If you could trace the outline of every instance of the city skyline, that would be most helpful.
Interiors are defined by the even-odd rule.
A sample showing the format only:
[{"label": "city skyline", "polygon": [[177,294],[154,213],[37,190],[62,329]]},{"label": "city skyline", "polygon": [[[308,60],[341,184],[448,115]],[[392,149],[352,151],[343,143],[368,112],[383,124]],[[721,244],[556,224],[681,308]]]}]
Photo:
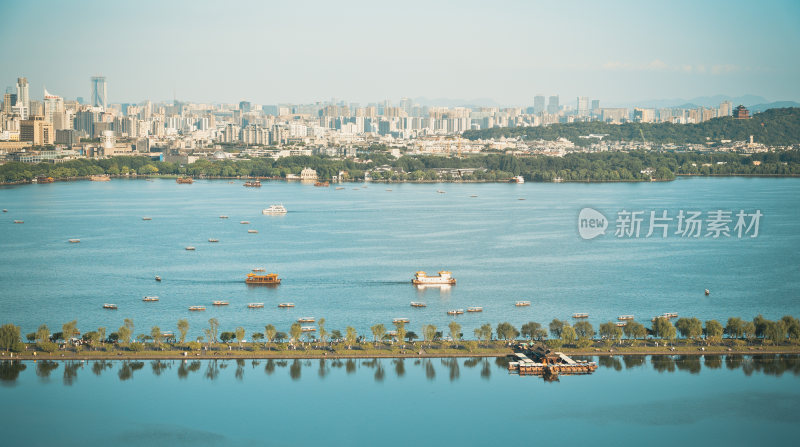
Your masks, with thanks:
[{"label": "city skyline", "polygon": [[[800,4],[780,0],[766,4],[707,2],[701,5],[673,2],[666,6],[621,2],[614,6],[586,3],[566,5],[512,2],[499,11],[476,3],[415,3],[399,8],[356,2],[341,4],[316,3],[301,11],[292,5],[237,2],[230,6],[212,3],[107,4],[90,1],[78,5],[49,2],[4,4],[0,9],[8,20],[0,32],[6,62],[0,69],[4,89],[18,77],[27,77],[32,99],[39,99],[44,88],[64,98],[90,97],[89,77],[99,75],[108,77],[108,103],[135,103],[146,99],[228,103],[244,99],[263,104],[320,102],[334,97],[364,104],[387,98],[447,98],[479,103],[482,97],[505,106],[533,106],[534,95],[560,95],[562,104],[574,104],[577,97],[589,97],[607,105],[712,95],[760,95],[771,101],[800,99],[800,62],[782,54],[800,44],[800,32],[794,25],[800,18]],[[35,28],[61,30],[58,36],[30,32]]]}]

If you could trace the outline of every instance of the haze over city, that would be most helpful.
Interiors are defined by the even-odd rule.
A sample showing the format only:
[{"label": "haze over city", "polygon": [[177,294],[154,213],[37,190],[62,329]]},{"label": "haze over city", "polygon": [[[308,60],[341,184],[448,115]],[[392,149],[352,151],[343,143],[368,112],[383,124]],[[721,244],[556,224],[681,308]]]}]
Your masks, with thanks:
[{"label": "haze over city", "polygon": [[11,87],[18,76],[26,76],[31,85],[31,98],[41,99],[44,88],[65,98],[89,97],[89,76],[102,75],[110,79],[109,101],[123,103],[149,99],[231,103],[244,99],[261,103],[329,101],[332,97],[365,103],[390,98],[447,98],[475,104],[530,105],[534,95],[589,96],[609,105],[628,105],[647,100],[715,95],[759,95],[771,101],[800,99],[800,63],[791,50],[800,47],[800,4],[793,1],[749,2],[672,2],[655,4],[636,2],[507,2],[497,5],[484,2],[410,2],[388,5],[377,2],[319,2],[289,3],[267,2],[66,2],[44,1],[40,2],[4,2],[0,8],[3,24],[0,34],[5,63],[0,66],[0,87]]}]

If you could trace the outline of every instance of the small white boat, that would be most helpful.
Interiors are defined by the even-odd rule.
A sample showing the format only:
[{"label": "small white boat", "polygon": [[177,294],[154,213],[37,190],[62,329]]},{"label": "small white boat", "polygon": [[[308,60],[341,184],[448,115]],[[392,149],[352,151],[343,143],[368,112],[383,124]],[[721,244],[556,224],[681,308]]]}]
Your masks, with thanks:
[{"label": "small white boat", "polygon": [[262,214],[267,215],[282,215],[287,213],[287,209],[281,204],[274,204],[269,207],[262,210]]},{"label": "small white boat", "polygon": [[424,303],[418,302],[412,302],[410,303],[411,307],[422,308],[428,306]]},{"label": "small white boat", "polygon": [[14,220],[13,223],[16,224],[22,224],[25,222],[22,220]]},{"label": "small white boat", "polygon": [[159,301],[159,297],[157,296],[145,296],[143,299],[144,302],[152,302]]},{"label": "small white boat", "polygon": [[149,221],[153,219],[150,217],[144,216],[146,217],[142,217],[143,222],[144,221]]},{"label": "small white boat", "polygon": [[258,231],[254,229],[248,229],[248,231],[247,229],[248,233],[258,233]]},{"label": "small white boat", "polygon": [[406,324],[410,322],[410,319],[408,318],[394,318],[393,321],[393,323],[406,323]]},{"label": "small white boat", "polygon": [[346,188],[343,187],[336,187],[335,190],[342,190]]},{"label": "small white boat", "polygon": [[313,323],[315,322],[315,318],[311,317],[302,317],[297,320],[298,323]]},{"label": "small white boat", "polygon": [[80,239],[69,239],[68,242],[71,243],[80,243]]},{"label": "small white boat", "polygon": [[467,312],[482,312],[483,310],[483,308],[481,307],[468,307],[467,310]]},{"label": "small white boat", "polygon": [[632,320],[634,319],[634,315],[621,315],[616,318],[620,321]]},{"label": "small white boat", "polygon": [[206,310],[205,306],[190,306],[188,309],[191,311],[204,311]]},{"label": "small white boat", "polygon": [[316,331],[316,328],[312,326],[302,326],[301,329],[302,332],[312,332]]},{"label": "small white boat", "polygon": [[437,190],[437,193],[443,194],[447,192],[442,190]]},{"label": "small white boat", "polygon": [[572,316],[572,318],[577,319],[584,319],[589,317],[589,314],[587,313],[574,313]]},{"label": "small white boat", "polygon": [[216,300],[218,301],[213,301],[212,305],[219,306],[229,305],[229,303],[228,301],[224,301]]},{"label": "small white boat", "polygon": [[222,219],[227,219],[230,218],[226,215],[220,215],[219,218]]},{"label": "small white boat", "polygon": [[250,222],[248,221],[240,221],[240,224],[250,224]]},{"label": "small white boat", "polygon": [[212,243],[216,243],[220,241],[217,239],[210,238],[209,240],[208,238],[208,242]]},{"label": "small white boat", "polygon": [[251,309],[262,308],[264,308],[264,303],[249,303],[247,307]]},{"label": "small white boat", "polygon": [[190,251],[194,251],[196,248],[193,246],[188,246],[184,248],[186,249],[184,250]]},{"label": "small white boat", "polygon": [[117,308],[118,308],[116,304],[109,304],[107,303],[103,305],[103,308],[106,309],[117,310]]},{"label": "small white boat", "polygon": [[515,304],[515,306],[520,307],[530,306],[532,302],[528,301],[517,301]]},{"label": "small white boat", "polygon": [[462,309],[457,309],[453,310],[448,310],[447,313],[449,315],[459,315],[464,314],[464,310]]},{"label": "small white boat", "polygon": [[296,304],[292,303],[280,303],[279,305],[278,303],[278,308],[294,308]]}]

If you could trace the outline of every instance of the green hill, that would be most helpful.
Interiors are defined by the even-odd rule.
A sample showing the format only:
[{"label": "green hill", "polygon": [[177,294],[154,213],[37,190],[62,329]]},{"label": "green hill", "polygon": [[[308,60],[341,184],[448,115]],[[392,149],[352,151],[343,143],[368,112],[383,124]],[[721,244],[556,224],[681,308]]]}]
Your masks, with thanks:
[{"label": "green hill", "polygon": [[605,140],[616,141],[641,141],[643,134],[648,143],[703,144],[709,139],[714,140],[727,139],[737,141],[747,141],[752,134],[756,142],[771,146],[782,146],[800,143],[800,108],[771,109],[755,114],[748,120],[738,120],[731,117],[717,118],[697,124],[645,123],[608,124],[601,122],[583,122],[534,127],[496,128],[464,132],[464,137],[472,140],[520,136],[526,139],[555,140],[562,137],[580,145],[587,145],[589,141],[578,136],[593,134],[608,134]]}]

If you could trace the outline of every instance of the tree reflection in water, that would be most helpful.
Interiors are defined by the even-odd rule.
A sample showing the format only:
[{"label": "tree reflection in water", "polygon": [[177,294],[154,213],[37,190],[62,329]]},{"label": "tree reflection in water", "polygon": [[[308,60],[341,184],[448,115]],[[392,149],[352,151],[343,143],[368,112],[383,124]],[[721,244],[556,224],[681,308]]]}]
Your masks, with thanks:
[{"label": "tree reflection in water", "polygon": [[385,375],[385,371],[384,369],[381,361],[377,361],[376,372],[375,370],[374,378],[376,382],[382,382],[384,379]]},{"label": "tree reflection in water", "polygon": [[301,377],[301,368],[302,370],[301,361],[296,359],[292,362],[292,363],[289,370],[290,376],[293,380],[299,380]]},{"label": "tree reflection in water", "polygon": [[598,366],[600,366],[608,368],[612,368],[617,371],[622,370],[622,362],[618,357],[614,356],[598,356]]},{"label": "tree reflection in water", "polygon": [[345,369],[347,374],[350,374],[355,373],[356,369],[356,362],[352,359],[348,359],[345,363]]},{"label": "tree reflection in water", "polygon": [[320,358],[319,363],[318,372],[318,376],[322,379],[324,379],[328,372],[328,368],[326,364],[326,360]]},{"label": "tree reflection in water", "polygon": [[[208,360],[208,361],[204,377],[210,380],[215,380],[219,375],[220,370],[220,366],[218,363],[218,360],[214,359],[215,360]],[[221,366],[224,368],[225,366],[223,363]]]},{"label": "tree reflection in water", "polygon": [[642,355],[627,355],[621,356],[626,369],[630,369],[636,367],[640,367],[646,364],[646,356]]},{"label": "tree reflection in water", "polygon": [[71,386],[77,379],[77,371],[83,367],[83,361],[65,361],[64,366],[63,381],[64,385]]},{"label": "tree reflection in water", "polygon": [[14,360],[2,360],[0,363],[0,384],[13,386],[14,383],[17,379],[21,371],[24,371],[27,367],[24,363]]},{"label": "tree reflection in water", "polygon": [[111,369],[113,366],[113,362],[104,360],[93,361],[91,370],[96,376],[100,376],[105,369]]},{"label": "tree reflection in water", "polygon": [[237,359],[236,362],[237,368],[235,372],[235,378],[240,381],[243,380],[244,369],[245,365],[245,360],[243,359]]},{"label": "tree reflection in water", "polygon": [[481,362],[482,358],[478,357],[470,357],[465,360],[463,364],[465,367],[472,368],[476,366]]},{"label": "tree reflection in water", "polygon": [[118,372],[118,376],[121,381],[130,380],[133,376],[133,372],[143,368],[144,366],[144,362],[138,361],[126,361],[128,360],[122,362],[122,364]]},{"label": "tree reflection in water", "polygon": [[395,366],[395,372],[398,378],[404,376],[405,374],[405,370],[404,359],[400,358],[396,359],[394,359],[393,362]]},{"label": "tree reflection in water", "polygon": [[442,359],[441,364],[449,369],[449,379],[451,382],[457,380],[460,375],[459,363],[457,358],[450,358],[446,359]]},{"label": "tree reflection in water", "polygon": [[268,359],[266,362],[264,370],[267,375],[271,375],[275,370],[275,361],[272,359]]},{"label": "tree reflection in water", "polygon": [[151,361],[151,368],[153,372],[156,376],[160,376],[164,371],[172,366],[172,362],[168,362],[160,360]]},{"label": "tree reflection in water", "polygon": [[436,375],[435,369],[431,360],[430,359],[426,359],[423,363],[424,365],[426,378],[429,380],[434,380]]},{"label": "tree reflection in water", "polygon": [[660,373],[667,372],[675,372],[675,365],[674,361],[671,356],[665,355],[656,355],[651,357],[651,364],[654,370]]},{"label": "tree reflection in water", "polygon": [[49,377],[52,371],[59,367],[59,363],[55,361],[47,360],[38,361],[36,365],[36,374],[43,383],[49,382]]},{"label": "tree reflection in water", "polygon": [[490,379],[491,373],[491,368],[488,359],[484,358],[482,362],[481,370],[480,374],[482,378],[486,380]]},{"label": "tree reflection in water", "polygon": [[722,363],[723,357],[719,355],[705,355],[704,358],[704,366],[709,369],[718,369],[722,367]]}]

